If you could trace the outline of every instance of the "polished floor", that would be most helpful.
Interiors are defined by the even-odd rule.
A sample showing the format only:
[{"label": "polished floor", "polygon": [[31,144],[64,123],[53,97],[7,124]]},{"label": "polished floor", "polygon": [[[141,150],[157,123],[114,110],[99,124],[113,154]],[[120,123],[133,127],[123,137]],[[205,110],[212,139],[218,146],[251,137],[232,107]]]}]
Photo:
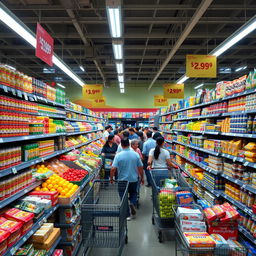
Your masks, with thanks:
[{"label": "polished floor", "polygon": [[[151,188],[147,188],[143,185],[141,188],[140,208],[137,212],[137,218],[134,220],[128,222],[128,244],[124,247],[123,251],[122,256],[170,256],[175,255],[174,233],[164,232],[164,242],[159,244],[158,240],[158,236],[156,227],[152,223],[152,211]],[[95,249],[90,250],[89,256],[113,256],[117,255],[116,249]]]}]

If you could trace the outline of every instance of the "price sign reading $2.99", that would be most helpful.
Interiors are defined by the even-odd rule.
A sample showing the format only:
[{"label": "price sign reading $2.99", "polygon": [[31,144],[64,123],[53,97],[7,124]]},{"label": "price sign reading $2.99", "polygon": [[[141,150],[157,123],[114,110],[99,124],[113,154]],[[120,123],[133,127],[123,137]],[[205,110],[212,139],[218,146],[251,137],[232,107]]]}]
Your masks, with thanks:
[{"label": "price sign reading $2.99", "polygon": [[186,55],[186,76],[190,77],[194,77],[211,78],[211,77],[215,78],[216,76],[217,65],[216,64],[216,56],[210,55]]},{"label": "price sign reading $2.99", "polygon": [[53,52],[53,48],[54,42],[53,38],[49,35],[39,23],[37,23],[36,42],[36,56],[42,60],[50,66],[53,66],[53,60],[52,62]]},{"label": "price sign reading $2.99", "polygon": [[167,98],[184,98],[184,84],[165,84],[163,85],[164,91],[164,97]]}]

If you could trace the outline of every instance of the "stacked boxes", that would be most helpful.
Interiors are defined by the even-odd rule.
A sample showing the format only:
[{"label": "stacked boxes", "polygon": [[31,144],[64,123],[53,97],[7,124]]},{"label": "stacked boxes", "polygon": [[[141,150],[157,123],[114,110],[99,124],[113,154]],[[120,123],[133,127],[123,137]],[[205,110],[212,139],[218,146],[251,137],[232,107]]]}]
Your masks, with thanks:
[{"label": "stacked boxes", "polygon": [[203,180],[204,184],[205,184],[214,190],[224,190],[224,180],[223,178],[212,174],[207,172],[206,173],[205,171]]}]

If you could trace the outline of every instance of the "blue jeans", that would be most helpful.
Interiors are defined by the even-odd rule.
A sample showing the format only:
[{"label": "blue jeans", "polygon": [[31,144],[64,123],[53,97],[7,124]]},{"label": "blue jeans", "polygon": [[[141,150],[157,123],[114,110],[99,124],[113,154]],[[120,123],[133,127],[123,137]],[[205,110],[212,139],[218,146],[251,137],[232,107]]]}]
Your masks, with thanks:
[{"label": "blue jeans", "polygon": [[143,161],[143,166],[145,173],[147,181],[148,186],[149,185],[152,185],[151,179],[151,175],[149,170],[147,170],[148,164],[148,157],[145,157]]}]

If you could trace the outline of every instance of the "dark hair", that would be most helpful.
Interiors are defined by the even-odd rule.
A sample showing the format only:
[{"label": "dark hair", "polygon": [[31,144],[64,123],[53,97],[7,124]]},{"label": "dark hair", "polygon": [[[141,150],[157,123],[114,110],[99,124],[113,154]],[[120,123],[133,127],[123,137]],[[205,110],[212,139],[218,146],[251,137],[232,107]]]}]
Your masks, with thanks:
[{"label": "dark hair", "polygon": [[154,132],[155,131],[158,131],[158,128],[157,127],[153,127]]},{"label": "dark hair", "polygon": [[138,132],[137,134],[141,139],[141,141],[144,141],[144,136],[143,132]]},{"label": "dark hair", "polygon": [[105,127],[105,130],[109,129],[111,126],[109,125]]},{"label": "dark hair", "polygon": [[131,132],[135,132],[134,128],[129,128],[130,133]]},{"label": "dark hair", "polygon": [[125,138],[121,139],[121,146],[124,147],[128,147],[130,145],[129,140],[128,138]]},{"label": "dark hair", "polygon": [[148,130],[150,128],[148,127],[144,127],[144,130]]},{"label": "dark hair", "polygon": [[147,138],[151,138],[152,137],[152,133],[153,132],[149,131],[146,133],[147,137]]},{"label": "dark hair", "polygon": [[130,135],[128,131],[124,131],[123,133],[123,137],[126,138],[128,138]]},{"label": "dark hair", "polygon": [[119,128],[118,131],[120,133],[124,130],[121,128]]},{"label": "dark hair", "polygon": [[118,130],[115,130],[114,133],[114,135],[117,135],[118,134]]},{"label": "dark hair", "polygon": [[154,151],[154,157],[157,161],[158,159],[160,154],[160,150],[161,146],[164,142],[164,138],[162,137],[158,137],[156,140],[156,144],[157,144]]},{"label": "dark hair", "polygon": [[107,141],[106,141],[104,146],[105,146],[109,145],[109,141],[113,139],[114,138],[114,134],[113,136],[112,134],[108,136]]}]

